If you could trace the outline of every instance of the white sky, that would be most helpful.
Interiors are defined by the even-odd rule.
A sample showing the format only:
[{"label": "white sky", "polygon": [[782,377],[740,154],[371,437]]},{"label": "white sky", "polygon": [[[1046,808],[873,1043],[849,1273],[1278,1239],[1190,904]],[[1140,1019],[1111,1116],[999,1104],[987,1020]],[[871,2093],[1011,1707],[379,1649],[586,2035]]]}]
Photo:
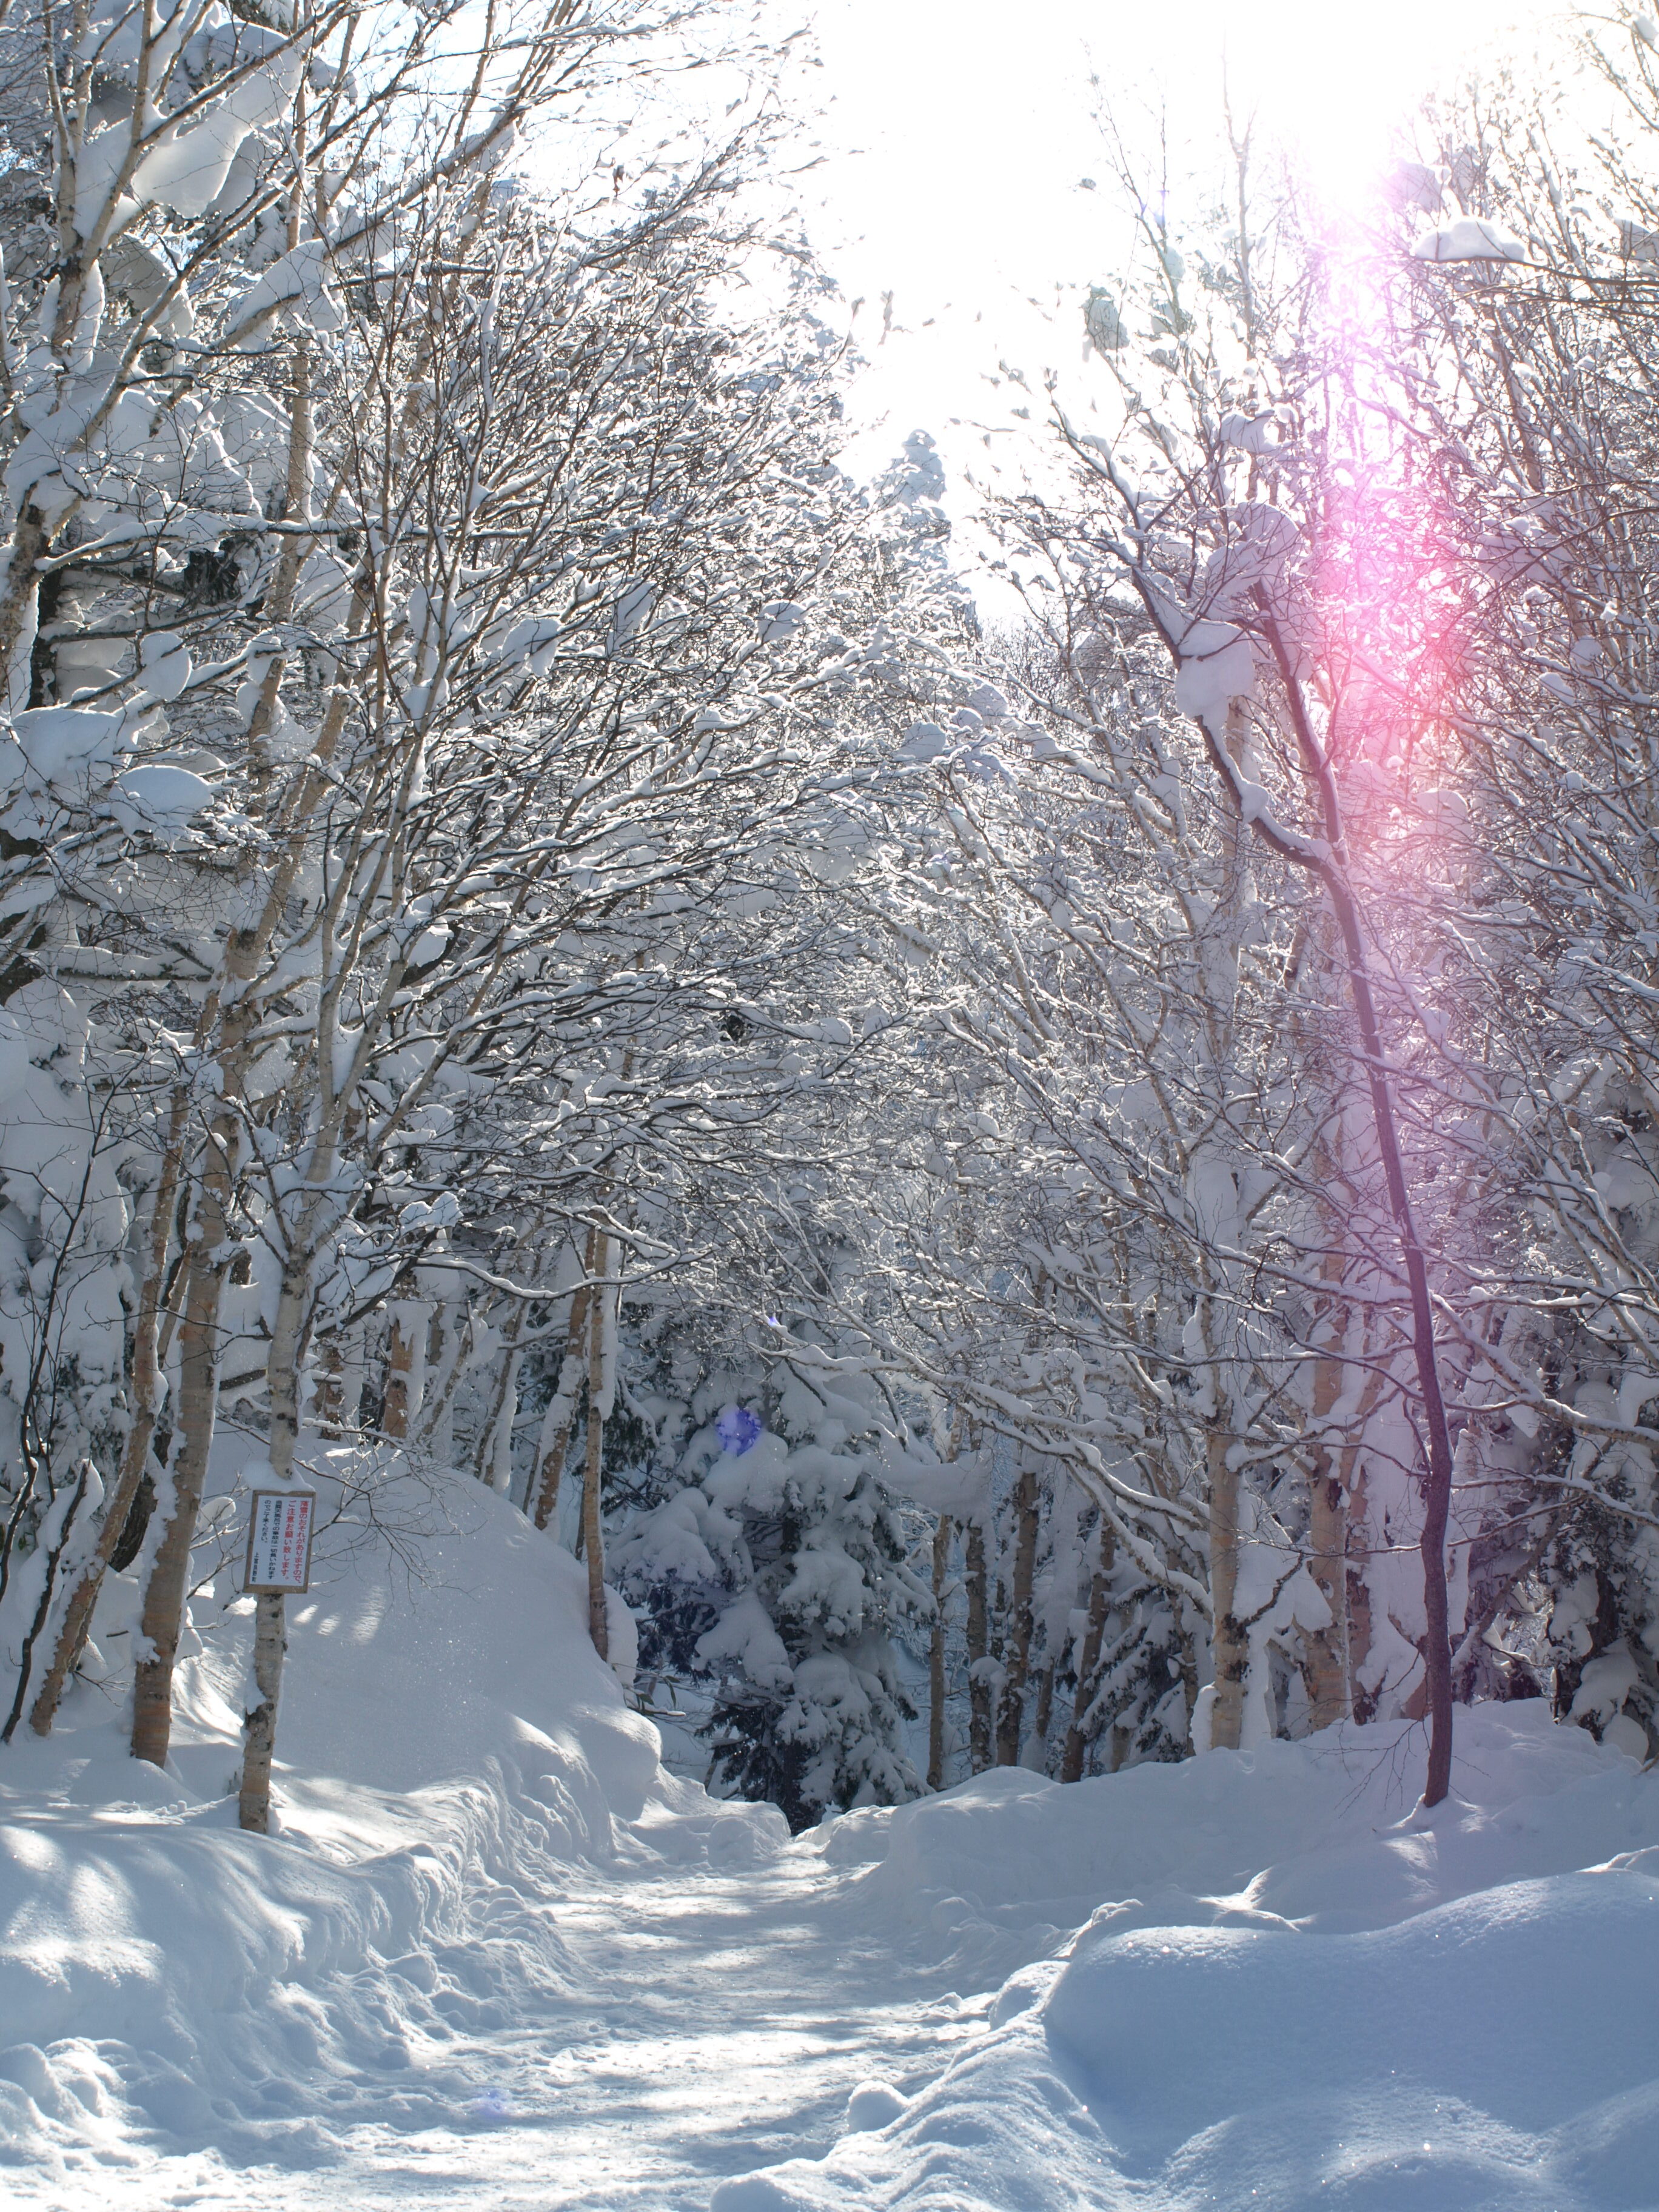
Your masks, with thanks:
[{"label": "white sky", "polygon": [[[1220,148],[1223,58],[1237,115],[1256,107],[1265,125],[1294,137],[1329,193],[1355,191],[1383,163],[1391,127],[1430,85],[1461,66],[1516,51],[1516,19],[1543,11],[1541,0],[1395,0],[1384,9],[1346,6],[1337,0],[818,0],[813,14],[822,66],[811,78],[824,107],[824,163],[806,183],[819,197],[812,234],[850,296],[865,295],[857,331],[872,362],[855,394],[856,465],[878,468],[911,428],[933,431],[955,471],[986,465],[988,449],[969,422],[997,423],[992,447],[1014,459],[1009,407],[1023,395],[992,386],[1000,355],[1025,370],[1040,393],[1041,370],[1079,362],[1082,295],[1121,264],[1126,229],[1091,111],[1104,95],[1123,118],[1150,117],[1162,103],[1205,166]],[[883,292],[892,292],[894,332],[880,345]]]}]

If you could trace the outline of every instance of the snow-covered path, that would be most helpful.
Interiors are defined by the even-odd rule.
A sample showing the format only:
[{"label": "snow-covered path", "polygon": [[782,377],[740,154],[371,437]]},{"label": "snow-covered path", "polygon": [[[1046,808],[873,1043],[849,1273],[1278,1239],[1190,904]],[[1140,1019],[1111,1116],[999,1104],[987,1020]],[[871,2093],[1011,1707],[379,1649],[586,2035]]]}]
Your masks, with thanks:
[{"label": "snow-covered path", "polygon": [[[1650,2212],[1659,2136],[1659,2054],[1648,1998],[1659,1896],[1659,1783],[1529,1707],[1484,1709],[1466,1726],[1466,1778],[1484,1790],[1430,1826],[1399,1817],[1387,1745],[1284,1746],[1062,1790],[1007,1769],[894,1814],[855,1814],[791,1845],[768,1810],[719,1805],[665,1778],[596,1856],[551,1858],[520,1819],[471,1838],[447,1897],[434,1875],[466,1799],[426,1801],[430,1846],[398,1847],[326,1875],[312,1856],[239,1841],[218,1818],[150,1824],[173,1869],[219,1863],[301,1879],[317,1929],[344,1894],[391,1899],[381,1940],[328,1969],[302,1961],[204,2019],[182,2068],[134,2045],[54,2040],[34,2070],[20,2045],[0,2052],[0,2088],[26,2077],[40,2110],[69,2122],[57,2163],[12,2167],[7,2201],[69,2212],[363,2212],[380,2207],[534,2212],[838,2212],[948,2203],[976,2211],[1249,2212],[1261,2199],[1314,2212]],[[1548,1988],[1568,2042],[1522,2055],[1500,2027],[1536,1988]],[[848,2132],[848,2094],[872,2075],[905,2094],[873,2115],[884,2133]],[[396,1890],[414,1863],[428,1870],[429,1911],[413,1948]],[[83,1887],[101,1878],[85,1840],[74,1851]],[[112,1838],[131,1866],[142,1821]],[[1361,2002],[1370,2045],[1340,2032]]]},{"label": "snow-covered path", "polygon": [[[468,1583],[459,1534],[413,1602],[346,1572],[297,1613],[281,1772],[282,1836],[242,1835],[227,1787],[238,1725],[235,1614],[188,1662],[167,1771],[130,1759],[117,1700],[92,1680],[78,1687],[51,1743],[16,1742],[0,1759],[0,2203],[62,2212],[1659,2212],[1659,2026],[1650,2000],[1659,1922],[1659,1779],[1531,1703],[1462,1715],[1453,1796],[1431,1820],[1412,1811],[1419,1750],[1409,1725],[1346,1729],[1064,1787],[1006,1768],[894,1811],[855,1811],[792,1843],[774,1808],[718,1802],[674,1775],[586,1638],[582,1571],[492,1497],[491,1583]],[[98,1626],[111,1650],[125,1632],[115,1589]],[[1545,2001],[1552,2033],[1515,2036]]]},{"label": "snow-covered path", "polygon": [[[848,2092],[866,2077],[931,2078],[982,2021],[988,1995],[1016,1965],[1060,1940],[1042,1912],[1013,1909],[1007,1927],[866,1894],[883,1830],[856,1815],[794,1844],[773,1808],[718,1803],[659,1765],[657,1731],[631,1712],[586,1639],[580,1567],[495,1500],[465,1495],[474,1525],[428,1544],[428,1581],[407,1599],[354,1559],[295,1616],[280,1775],[283,1839],[240,1836],[226,1788],[238,1731],[241,1638],[229,1613],[188,1662],[167,1774],[127,1757],[118,1695],[78,1689],[50,1744],[20,1741],[0,1762],[0,2197],[64,2212],[394,2205],[703,2208],[720,2179],[793,2156],[821,2154],[844,2128]],[[118,1654],[136,1593],[112,1577],[98,1618],[106,1651]],[[466,1547],[488,1540],[489,1586]]]},{"label": "snow-covered path", "polygon": [[[760,1865],[674,1867],[642,1849],[611,1871],[573,1869],[554,1893],[529,1897],[495,1887],[472,1938],[409,1960],[393,2052],[366,2065],[289,2075],[296,2111],[312,2096],[308,2171],[289,2161],[246,2165],[211,2146],[165,2149],[125,2133],[118,2164],[23,2182],[27,2200],[61,2208],[257,2207],[535,2207],[538,2212],[637,2206],[672,2212],[706,2207],[718,2181],[793,2155],[819,2156],[843,2129],[848,2092],[873,2074],[908,2088],[933,2075],[983,2022],[987,1996],[953,1987],[963,1976],[946,1964],[954,1940],[948,1928],[929,1942],[884,1938],[849,1894],[860,1870],[827,1867],[819,1853],[792,1847]],[[532,2017],[500,2019],[489,1951],[524,1955],[529,1920],[550,1922],[566,1964],[566,1991],[549,1993]],[[362,2018],[387,2010],[400,1977],[377,1966],[317,1995],[360,2021],[352,2045],[363,2057]],[[1000,1942],[983,1961],[995,1979],[1018,1948]]]},{"label": "snow-covered path", "polygon": [[526,2204],[551,2212],[602,2207],[704,2208],[718,2179],[794,2155],[821,2154],[841,2130],[848,2091],[872,2073],[897,2080],[933,2074],[982,2018],[985,2000],[963,2002],[925,1959],[896,1957],[846,1909],[847,1874],[790,1855],[781,1865],[726,1874],[641,1872],[578,1887],[549,1905],[590,1995],[551,2009],[544,2021],[479,2036],[466,2057],[485,2088],[481,2111],[459,2114],[453,2126],[406,2133],[378,2124],[353,2130],[342,2166],[307,2184],[285,2175],[276,2197],[292,2205],[433,2202],[459,2207]]}]

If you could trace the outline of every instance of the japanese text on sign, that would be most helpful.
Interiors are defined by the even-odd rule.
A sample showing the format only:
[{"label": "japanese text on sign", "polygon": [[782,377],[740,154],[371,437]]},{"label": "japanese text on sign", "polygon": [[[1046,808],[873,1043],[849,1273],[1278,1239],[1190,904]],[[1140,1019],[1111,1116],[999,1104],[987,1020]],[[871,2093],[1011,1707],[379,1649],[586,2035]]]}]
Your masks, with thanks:
[{"label": "japanese text on sign", "polygon": [[304,1591],[308,1588],[311,1550],[316,1499],[313,1492],[285,1491],[256,1491],[252,1494],[249,1542],[243,1585],[244,1591]]}]

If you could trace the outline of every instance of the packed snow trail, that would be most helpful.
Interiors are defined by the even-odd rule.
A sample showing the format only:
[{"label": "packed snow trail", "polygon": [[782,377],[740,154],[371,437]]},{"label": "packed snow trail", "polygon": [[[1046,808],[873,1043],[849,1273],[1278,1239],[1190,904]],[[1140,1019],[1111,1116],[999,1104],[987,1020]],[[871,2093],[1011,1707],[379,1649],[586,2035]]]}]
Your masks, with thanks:
[{"label": "packed snow trail", "polygon": [[166,1774],[125,1755],[118,1651],[131,1632],[131,1578],[116,1578],[97,1620],[93,1665],[52,1740],[0,1753],[0,2196],[56,2212],[358,2212],[378,2206],[505,2212],[1655,2212],[1659,2204],[1659,1778],[1531,1704],[1462,1713],[1454,1796],[1430,1818],[1412,1812],[1421,1740],[1404,1724],[1347,1729],[1068,1786],[1006,1768],[897,1811],[854,1811],[792,1843],[773,1808],[720,1803],[663,1771],[657,1739],[586,1640],[582,1571],[497,1498],[470,1486],[459,1527],[425,1531],[420,1589],[399,1594],[368,1546],[349,1544],[295,1617],[279,1771],[283,1834],[240,1834],[231,1796],[245,1618],[204,1602]]},{"label": "packed snow trail", "polygon": [[[228,1572],[195,1609],[200,1642],[183,1664],[173,1758],[164,1775],[126,1755],[121,1654],[133,1628],[136,1578],[112,1577],[100,1606],[91,1669],[49,1744],[22,1737],[0,1758],[0,2196],[58,2209],[389,2203],[705,2206],[718,2179],[830,2144],[860,2080],[935,2072],[983,2014],[973,2002],[1030,1953],[1023,1927],[963,1944],[957,1932],[890,1929],[849,1905],[860,1869],[828,1862],[822,1839],[794,1845],[773,1808],[718,1803],[661,1768],[655,1729],[631,1711],[586,1638],[583,1571],[491,1493],[469,1483],[435,1515],[416,1486],[404,1504],[424,1580],[402,1588],[379,1553],[336,1530],[337,1566],[294,1612],[279,1747],[280,1837],[241,1835],[231,1797],[246,1628]],[[376,1510],[400,1510],[394,1479]],[[1057,1940],[1039,1915],[1035,1942]]]},{"label": "packed snow trail", "polygon": [[[15,2201],[87,2212],[191,2205],[210,2212],[337,2212],[376,2205],[738,2212],[844,2212],[874,2205],[1003,2212],[1362,2205],[1370,2212],[1642,2212],[1659,2201],[1659,2036],[1650,1996],[1659,1940],[1659,1781],[1531,1705],[1467,1715],[1462,1782],[1480,1790],[1429,1823],[1397,1814],[1413,1742],[1395,1730],[1345,1730],[1324,1745],[1277,1745],[1064,1790],[1014,1769],[896,1814],[855,1814],[791,1844],[766,1809],[723,1806],[660,1777],[606,1865],[551,1865],[511,1821],[516,1875],[475,1826],[459,1888],[433,1881],[419,1948],[273,1984],[240,2024],[234,2006],[201,2024],[189,2094],[168,2095],[167,2075],[106,2044],[100,2129],[91,2042],[0,2052],[0,2074],[33,2094],[35,2160],[15,2173]],[[215,1829],[213,1844],[268,1860],[285,1850]],[[1542,2002],[1552,2033],[1516,2037],[1516,2018]],[[457,1825],[488,1809],[477,1791],[447,1810]],[[445,1857],[443,1808],[429,1807],[433,1856]]]},{"label": "packed snow trail", "polygon": [[[571,1880],[556,1893],[524,1903],[499,1895],[482,1908],[477,1943],[520,1946],[523,1916],[545,1915],[568,1958],[572,1992],[547,1995],[533,2016],[491,2027],[490,1972],[463,1948],[434,1947],[434,1989],[403,1991],[397,2021],[404,2045],[418,2045],[428,2013],[453,2024],[426,2081],[411,2083],[402,2067],[292,2085],[317,2097],[319,2124],[278,2162],[243,2166],[217,2147],[212,2115],[198,2122],[208,2140],[187,2151],[125,2143],[133,2166],[20,2176],[19,2201],[67,2208],[213,2207],[535,2206],[538,2212],[599,2212],[604,2207],[706,2208],[716,2181],[792,2155],[820,2155],[842,2130],[848,2092],[873,2072],[908,2087],[937,2070],[982,2021],[984,2004],[954,1997],[947,1974],[920,1956],[903,1959],[836,1908],[852,1875],[788,1852],[774,1863],[726,1871],[641,1864]],[[358,1982],[366,2010],[386,2001],[373,1969]],[[294,2152],[320,2161],[308,2171],[288,2162]],[[338,2005],[351,2001],[344,1990],[318,1994]]]}]

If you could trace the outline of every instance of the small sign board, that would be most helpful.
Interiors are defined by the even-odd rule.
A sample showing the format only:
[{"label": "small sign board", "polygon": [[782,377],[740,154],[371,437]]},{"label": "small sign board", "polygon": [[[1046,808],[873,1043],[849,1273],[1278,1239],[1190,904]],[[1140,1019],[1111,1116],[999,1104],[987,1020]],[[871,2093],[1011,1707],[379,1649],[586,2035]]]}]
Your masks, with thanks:
[{"label": "small sign board", "polygon": [[295,1489],[257,1490],[252,1493],[248,1544],[242,1589],[252,1593],[302,1593],[308,1589],[316,1501],[315,1492]]}]

